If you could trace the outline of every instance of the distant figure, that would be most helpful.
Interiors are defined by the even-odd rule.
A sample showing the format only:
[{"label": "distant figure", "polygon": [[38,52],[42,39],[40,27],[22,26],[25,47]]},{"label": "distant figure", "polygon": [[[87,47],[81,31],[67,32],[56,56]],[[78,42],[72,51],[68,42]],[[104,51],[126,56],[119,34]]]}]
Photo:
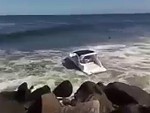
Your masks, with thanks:
[{"label": "distant figure", "polygon": [[109,39],[111,39],[110,35],[108,38]]}]

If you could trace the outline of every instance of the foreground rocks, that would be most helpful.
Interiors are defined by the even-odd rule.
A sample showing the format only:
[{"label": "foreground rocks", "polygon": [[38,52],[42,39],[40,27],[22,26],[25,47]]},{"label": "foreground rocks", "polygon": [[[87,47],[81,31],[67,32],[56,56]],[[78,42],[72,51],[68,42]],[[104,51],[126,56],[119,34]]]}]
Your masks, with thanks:
[{"label": "foreground rocks", "polygon": [[50,87],[46,85],[32,92],[31,91],[32,88],[28,88],[28,87],[27,83],[24,83],[19,86],[17,91],[7,92],[1,92],[0,95],[0,113],[150,113],[150,95],[146,92],[140,88],[135,86],[131,86],[123,83],[117,82],[111,83],[106,86],[105,86],[100,82],[96,84],[96,83],[89,81],[84,82],[79,88],[76,92],[73,97],[75,98],[71,99],[67,99],[66,97],[72,96],[71,95],[73,91],[73,87],[70,81],[66,80],[61,83],[52,91],[51,91]]},{"label": "foreground rocks", "polygon": [[14,100],[9,100],[2,97],[0,97],[0,113],[25,113],[25,109],[23,105]]},{"label": "foreground rocks", "polygon": [[113,113],[150,113],[150,107],[147,107],[141,106],[137,104],[128,104],[130,105],[121,106],[117,109],[112,112]]},{"label": "foreground rocks", "polygon": [[53,93],[58,97],[67,97],[71,96],[71,95],[73,91],[73,87],[70,81],[66,80],[64,81],[57,86],[54,90]]},{"label": "foreground rocks", "polygon": [[0,113],[25,113],[25,110],[24,103],[21,102],[25,102],[25,96],[28,91],[27,84],[28,83],[24,83],[22,84],[18,87],[18,91],[5,92],[1,92],[0,95]]},{"label": "foreground rocks", "polygon": [[110,102],[105,94],[99,86],[93,82],[87,81],[88,82],[84,82],[79,88],[75,94],[75,98],[77,102],[86,102],[92,100],[98,100],[100,104],[100,108],[99,109],[100,113],[111,113],[109,112],[113,111],[113,107],[111,102]]},{"label": "foreground rocks", "polygon": [[115,83],[111,83],[107,85],[104,89],[104,91],[108,98],[111,102],[117,105],[122,105],[133,104],[137,104],[145,106],[150,106],[150,95],[145,91],[140,88],[135,86],[131,86],[123,83],[117,82],[113,82]]}]

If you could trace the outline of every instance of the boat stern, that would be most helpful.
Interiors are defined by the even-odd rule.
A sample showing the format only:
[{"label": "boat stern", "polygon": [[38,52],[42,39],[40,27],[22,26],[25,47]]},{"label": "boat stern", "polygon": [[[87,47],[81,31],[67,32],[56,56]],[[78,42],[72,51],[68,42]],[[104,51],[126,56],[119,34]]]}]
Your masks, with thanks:
[{"label": "boat stern", "polygon": [[100,67],[99,65],[93,64],[86,64],[84,67],[83,72],[89,75],[93,74],[100,73],[107,71],[107,69],[106,68],[102,66]]}]

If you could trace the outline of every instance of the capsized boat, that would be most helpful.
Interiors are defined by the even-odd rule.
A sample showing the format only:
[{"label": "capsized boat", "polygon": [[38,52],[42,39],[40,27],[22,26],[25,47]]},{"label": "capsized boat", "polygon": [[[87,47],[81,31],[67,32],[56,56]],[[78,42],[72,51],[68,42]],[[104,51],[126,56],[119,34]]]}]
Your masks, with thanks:
[{"label": "capsized boat", "polygon": [[106,69],[102,64],[98,57],[97,53],[95,51],[91,50],[78,50],[76,51],[75,51],[69,54],[69,58],[80,70],[89,75],[97,73],[104,72],[106,71]]}]

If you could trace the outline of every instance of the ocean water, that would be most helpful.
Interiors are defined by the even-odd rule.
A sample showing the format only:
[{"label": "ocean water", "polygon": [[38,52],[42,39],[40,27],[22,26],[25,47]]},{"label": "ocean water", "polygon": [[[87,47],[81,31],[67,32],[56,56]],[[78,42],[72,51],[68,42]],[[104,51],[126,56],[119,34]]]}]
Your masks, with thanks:
[{"label": "ocean water", "polygon": [[[0,91],[5,90],[13,90],[17,88],[19,84],[26,81],[30,86],[33,85],[37,87],[47,84],[53,89],[58,83],[64,80],[68,79],[72,82],[74,86],[75,91],[81,83],[87,80],[90,80],[95,82],[102,81],[105,85],[111,82],[118,81],[138,86],[149,92],[150,92],[150,14],[119,14],[117,15],[78,15],[74,16],[72,15],[66,16],[60,15],[62,16],[0,16]],[[99,57],[102,63],[107,69],[108,71],[104,73],[97,74],[90,76],[85,75],[81,72],[71,69],[66,69],[62,64],[63,59],[72,51],[78,49],[86,49],[88,48],[93,49],[98,52]]]}]

